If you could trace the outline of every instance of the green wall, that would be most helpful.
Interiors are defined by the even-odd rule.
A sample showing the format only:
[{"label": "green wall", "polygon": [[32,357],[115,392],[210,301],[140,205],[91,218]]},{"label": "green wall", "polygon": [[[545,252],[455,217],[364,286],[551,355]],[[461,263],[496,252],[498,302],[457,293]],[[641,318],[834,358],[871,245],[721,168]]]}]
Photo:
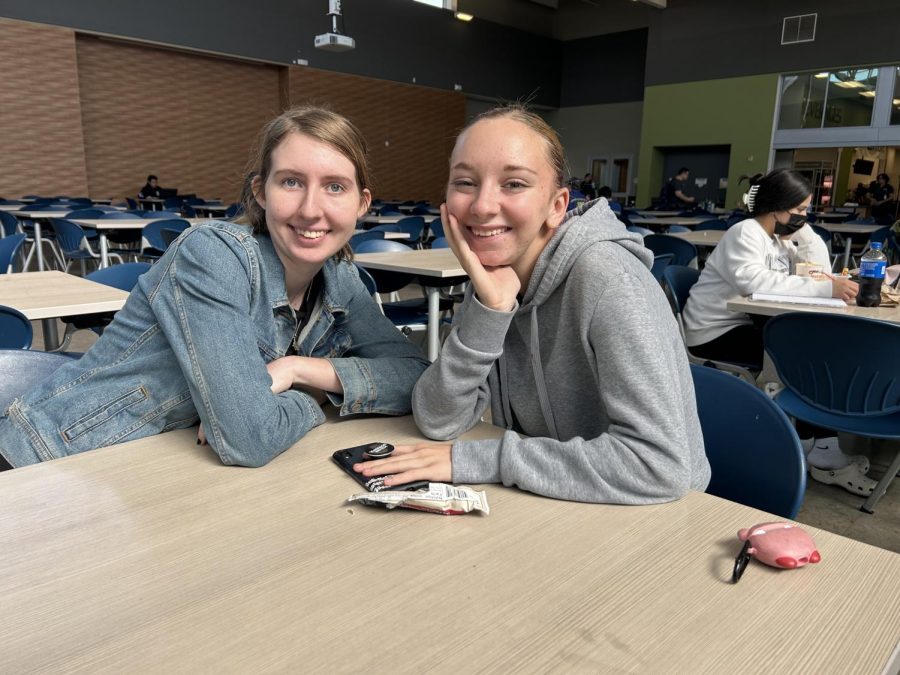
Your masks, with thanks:
[{"label": "green wall", "polygon": [[667,147],[682,146],[727,145],[731,146],[726,204],[729,208],[739,205],[741,195],[746,189],[746,184],[737,186],[740,175],[767,171],[779,75],[771,74],[646,87],[644,99],[637,195],[637,205],[642,206],[650,204],[652,198],[658,195],[663,182],[663,150]]}]

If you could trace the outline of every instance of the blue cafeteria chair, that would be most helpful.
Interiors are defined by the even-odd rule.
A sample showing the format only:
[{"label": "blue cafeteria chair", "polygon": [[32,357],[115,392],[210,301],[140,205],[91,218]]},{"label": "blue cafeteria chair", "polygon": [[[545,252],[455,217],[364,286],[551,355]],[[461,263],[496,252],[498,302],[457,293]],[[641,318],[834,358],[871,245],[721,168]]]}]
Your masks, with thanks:
[{"label": "blue cafeteria chair", "polygon": [[[33,331],[30,320],[19,311],[11,307],[0,305],[0,349],[29,349],[32,343]],[[1,415],[3,409],[0,409]]]},{"label": "blue cafeteria chair", "polygon": [[[900,325],[872,319],[843,315],[808,312],[792,312],[770,318],[763,330],[765,348],[774,363],[779,377],[786,387],[775,399],[785,413],[812,424],[868,438],[900,440],[900,344]],[[860,509],[871,514],[900,468],[900,449]]]},{"label": "blue cafeteria chair", "polygon": [[796,431],[785,413],[761,390],[727,373],[692,363],[691,369],[706,454],[711,466],[711,478],[707,493],[793,520],[801,507],[806,487],[806,465],[805,456]]}]

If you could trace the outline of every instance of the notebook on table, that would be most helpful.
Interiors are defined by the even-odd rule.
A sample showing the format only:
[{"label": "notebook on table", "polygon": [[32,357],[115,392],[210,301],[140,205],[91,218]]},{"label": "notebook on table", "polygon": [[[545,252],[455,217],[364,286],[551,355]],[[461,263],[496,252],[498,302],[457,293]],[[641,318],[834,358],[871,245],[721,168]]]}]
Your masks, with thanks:
[{"label": "notebook on table", "polygon": [[783,295],[771,293],[757,292],[753,292],[749,299],[756,301],[777,302],[795,304],[839,308],[846,308],[847,304],[843,300],[836,298],[813,297],[790,295]]}]

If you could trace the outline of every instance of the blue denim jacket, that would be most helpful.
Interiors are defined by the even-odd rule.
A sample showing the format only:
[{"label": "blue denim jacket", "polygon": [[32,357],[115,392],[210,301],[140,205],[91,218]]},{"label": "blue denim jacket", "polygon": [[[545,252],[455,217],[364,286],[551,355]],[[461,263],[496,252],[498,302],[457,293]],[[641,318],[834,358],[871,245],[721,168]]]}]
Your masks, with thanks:
[{"label": "blue denim jacket", "polygon": [[[273,395],[265,364],[286,355],[298,324],[285,291],[283,267],[267,234],[254,236],[246,226],[213,221],[189,229],[146,274],[142,275],[125,305],[95,345],[79,360],[61,367],[50,379],[10,405],[0,423],[0,451],[14,468],[194,425],[200,419],[210,444],[225,464],[262,466],[294,443],[310,429],[325,421],[321,408],[309,394],[294,389]],[[323,267],[324,283],[312,317],[300,335],[298,354],[330,359],[343,386],[343,396],[328,395],[343,415],[358,413],[403,414],[410,412],[412,387],[429,362],[381,313],[366,290],[352,264],[330,260]]]}]

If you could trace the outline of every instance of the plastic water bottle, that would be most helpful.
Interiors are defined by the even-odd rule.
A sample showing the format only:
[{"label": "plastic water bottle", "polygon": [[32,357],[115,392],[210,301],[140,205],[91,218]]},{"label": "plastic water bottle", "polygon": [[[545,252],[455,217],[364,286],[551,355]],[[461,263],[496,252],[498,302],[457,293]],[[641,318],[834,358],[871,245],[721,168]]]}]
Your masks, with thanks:
[{"label": "plastic water bottle", "polygon": [[859,289],[856,301],[858,306],[869,307],[878,307],[881,302],[881,289],[885,276],[886,258],[882,250],[882,243],[873,242],[870,249],[861,259],[859,275]]}]

